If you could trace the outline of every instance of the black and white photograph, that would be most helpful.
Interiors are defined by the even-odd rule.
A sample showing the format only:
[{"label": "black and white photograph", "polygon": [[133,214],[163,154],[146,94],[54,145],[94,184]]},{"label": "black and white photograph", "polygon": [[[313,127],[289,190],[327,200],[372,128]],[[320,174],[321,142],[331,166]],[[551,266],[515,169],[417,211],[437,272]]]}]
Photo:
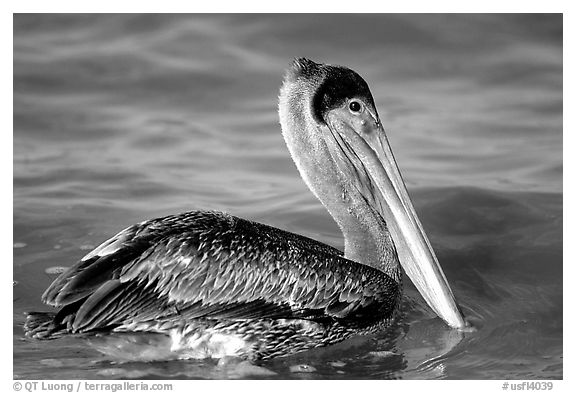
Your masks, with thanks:
[{"label": "black and white photograph", "polygon": [[550,390],[563,379],[563,13],[337,13],[333,14],[247,13],[13,13],[13,243],[13,370],[14,390],[27,380],[205,380],[505,380],[492,390]]}]

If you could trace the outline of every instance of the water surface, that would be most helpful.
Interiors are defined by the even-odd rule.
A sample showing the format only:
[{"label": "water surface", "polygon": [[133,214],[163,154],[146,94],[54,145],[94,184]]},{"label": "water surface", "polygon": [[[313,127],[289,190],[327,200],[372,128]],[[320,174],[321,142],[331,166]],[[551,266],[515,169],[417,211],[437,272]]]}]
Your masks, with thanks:
[{"label": "water surface", "polygon": [[[14,30],[14,378],[98,378],[440,378],[459,379],[562,378],[562,17],[557,15],[138,15],[15,15]],[[193,209],[215,209],[296,232],[340,248],[344,245],[336,225],[301,181],[282,140],[276,112],[278,90],[285,67],[296,56],[352,67],[368,81],[414,203],[460,305],[479,331],[464,335],[449,329],[431,314],[413,287],[407,284],[402,318],[387,332],[265,363],[271,374],[256,374],[218,366],[209,361],[115,364],[76,338],[42,342],[22,338],[24,311],[50,309],[39,301],[41,294],[54,277],[44,273],[51,266],[68,266],[127,225],[146,219]],[[293,372],[300,363],[310,366],[306,372]]]}]

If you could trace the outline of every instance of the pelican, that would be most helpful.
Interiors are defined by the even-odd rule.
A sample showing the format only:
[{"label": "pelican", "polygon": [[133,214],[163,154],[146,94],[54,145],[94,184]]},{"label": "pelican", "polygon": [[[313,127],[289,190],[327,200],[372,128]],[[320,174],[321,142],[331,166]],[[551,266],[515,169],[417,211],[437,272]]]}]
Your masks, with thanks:
[{"label": "pelican", "polygon": [[288,69],[280,91],[279,114],[283,137],[303,180],[337,223],[344,236],[344,252],[309,238],[220,212],[194,211],[153,219],[128,227],[93,250],[62,274],[47,288],[42,297],[43,303],[60,308],[56,313],[29,313],[25,325],[26,336],[38,339],[48,339],[70,335],[155,333],[169,339],[171,353],[178,359],[236,357],[249,360],[265,360],[339,342],[354,335],[371,333],[388,327],[394,318],[402,297],[402,267],[434,312],[453,328],[464,328],[466,323],[412,204],[389,144],[367,83],[354,70],[341,66],[316,63],[305,58],[297,58]]}]

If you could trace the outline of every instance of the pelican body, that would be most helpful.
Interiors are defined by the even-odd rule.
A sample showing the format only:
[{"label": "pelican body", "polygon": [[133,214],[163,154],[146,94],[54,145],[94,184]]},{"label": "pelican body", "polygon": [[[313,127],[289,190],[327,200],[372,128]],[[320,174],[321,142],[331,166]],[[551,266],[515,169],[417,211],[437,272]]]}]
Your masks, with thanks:
[{"label": "pelican body", "polygon": [[452,327],[463,328],[465,324],[449,286],[412,205],[389,145],[367,84],[357,73],[345,67],[320,64],[301,58],[295,60],[287,72],[280,92],[279,112],[283,135],[291,155],[304,181],[339,225],[345,240],[344,253],[332,247],[302,236],[219,212],[195,211],[149,220],[129,227],[96,248],[55,280],[41,297],[45,304],[61,308],[55,313],[29,313],[25,326],[26,336],[38,339],[49,339],[71,334],[85,335],[153,333],[167,337],[172,357],[183,359],[234,356],[251,360],[269,359],[339,342],[353,335],[370,333],[387,327],[393,319],[402,296],[401,265],[433,310]]}]

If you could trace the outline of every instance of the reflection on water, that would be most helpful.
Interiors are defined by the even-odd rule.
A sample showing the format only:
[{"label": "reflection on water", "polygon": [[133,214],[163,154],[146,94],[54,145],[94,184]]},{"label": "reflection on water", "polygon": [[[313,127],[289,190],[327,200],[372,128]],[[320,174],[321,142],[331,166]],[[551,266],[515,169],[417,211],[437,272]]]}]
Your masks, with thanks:
[{"label": "reflection on water", "polygon": [[[96,16],[82,15],[17,15],[14,20],[14,286],[14,373],[17,378],[387,378],[562,378],[562,16],[518,15],[195,15]],[[40,295],[53,278],[43,272],[51,266],[68,266],[89,250],[129,224],[149,218],[197,208],[217,209],[299,233],[341,248],[343,242],[335,224],[301,182],[282,140],[276,115],[277,95],[284,68],[296,55],[349,66],[364,76],[371,89],[414,202],[463,310],[478,330],[472,333],[456,333],[434,318],[412,286],[407,282],[402,318],[388,331],[256,366],[200,361],[149,363],[113,363],[79,339],[37,342],[22,338],[23,311],[49,309],[40,303]]]}]

